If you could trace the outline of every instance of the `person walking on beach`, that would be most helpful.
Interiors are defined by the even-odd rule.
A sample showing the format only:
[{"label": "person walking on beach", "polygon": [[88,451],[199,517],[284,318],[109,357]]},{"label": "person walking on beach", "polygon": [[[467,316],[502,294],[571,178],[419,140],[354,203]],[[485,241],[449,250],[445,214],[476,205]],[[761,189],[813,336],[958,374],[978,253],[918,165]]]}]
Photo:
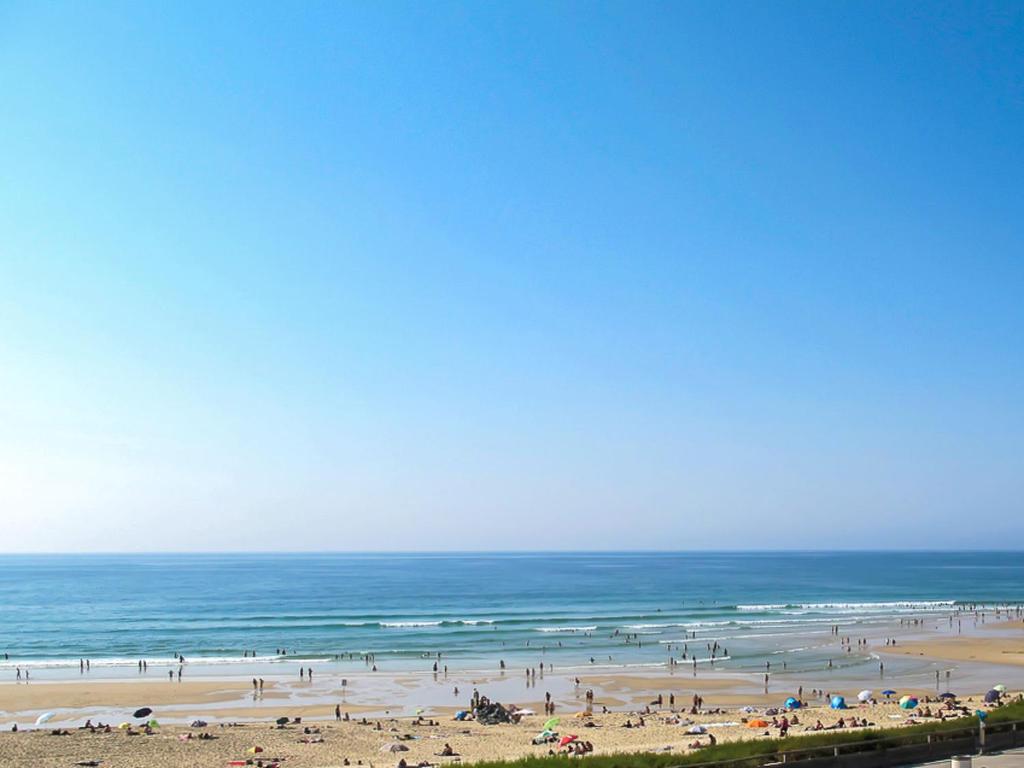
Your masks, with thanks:
[{"label": "person walking on beach", "polygon": [[257,679],[253,677],[252,682],[252,684],[254,692],[254,696],[257,693],[258,687]]},{"label": "person walking on beach", "polygon": [[307,669],[307,678],[309,683],[312,683],[313,679],[313,671],[311,667]]},{"label": "person walking on beach", "polygon": [[335,710],[335,717],[336,721],[340,721],[341,719],[341,714],[340,705],[336,705]]},{"label": "person walking on beach", "polygon": [[169,676],[169,681],[173,682],[174,673],[173,670],[169,670],[168,672]]},{"label": "person walking on beach", "polygon": [[177,671],[177,679],[179,683],[181,682],[182,674],[182,668],[180,665]]},{"label": "person walking on beach", "polygon": [[263,695],[262,694],[264,686],[264,681],[261,677],[259,680],[259,691],[261,697]]}]

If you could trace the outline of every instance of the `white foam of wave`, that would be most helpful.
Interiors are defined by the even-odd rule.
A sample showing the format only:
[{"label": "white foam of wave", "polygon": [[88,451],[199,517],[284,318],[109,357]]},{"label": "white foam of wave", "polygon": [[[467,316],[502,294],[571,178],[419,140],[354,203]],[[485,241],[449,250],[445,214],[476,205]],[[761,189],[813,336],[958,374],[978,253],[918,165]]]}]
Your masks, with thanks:
[{"label": "white foam of wave", "polygon": [[936,600],[932,601],[854,602],[832,603],[756,604],[736,605],[738,611],[765,611],[791,609],[812,610],[888,610],[892,609],[915,610],[931,610],[944,609],[955,606],[956,600]]},{"label": "white foam of wave", "polygon": [[574,626],[552,627],[543,627],[535,628],[535,630],[544,633],[567,633],[586,632],[597,631],[597,625],[591,625],[589,626]]},{"label": "white foam of wave", "polygon": [[[250,657],[202,656],[186,657],[184,663],[173,657],[149,658],[145,657],[123,658],[90,658],[90,667],[137,667],[140,659],[150,666],[163,666],[196,665],[213,666],[264,663],[273,663],[293,660],[298,657],[272,655]],[[18,667],[32,669],[50,669],[79,668],[81,659],[54,659],[12,660],[0,661],[0,669],[14,669]],[[329,661],[328,657],[308,659],[302,656],[303,661]]]},{"label": "white foam of wave", "polygon": [[437,626],[441,625],[442,621],[439,620],[435,621],[416,621],[394,622],[381,622],[380,625],[383,628],[417,628]]}]

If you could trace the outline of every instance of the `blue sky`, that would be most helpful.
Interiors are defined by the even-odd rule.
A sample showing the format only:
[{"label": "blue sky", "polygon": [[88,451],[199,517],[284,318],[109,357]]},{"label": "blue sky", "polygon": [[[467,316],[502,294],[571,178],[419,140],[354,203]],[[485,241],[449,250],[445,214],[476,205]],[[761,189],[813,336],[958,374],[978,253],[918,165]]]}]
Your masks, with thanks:
[{"label": "blue sky", "polygon": [[1024,530],[1024,15],[1019,4],[959,3],[171,3],[13,3],[0,3],[0,509],[4,550],[452,549],[1012,546]]}]

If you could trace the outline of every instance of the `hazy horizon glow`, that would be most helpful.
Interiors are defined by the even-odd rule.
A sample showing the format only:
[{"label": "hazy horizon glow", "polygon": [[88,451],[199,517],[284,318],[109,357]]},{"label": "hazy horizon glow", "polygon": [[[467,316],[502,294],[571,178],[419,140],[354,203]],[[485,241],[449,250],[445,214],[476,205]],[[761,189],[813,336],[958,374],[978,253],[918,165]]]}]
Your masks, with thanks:
[{"label": "hazy horizon glow", "polygon": [[1020,4],[411,4],[40,4],[16,2],[0,6],[0,154],[0,552],[71,551],[995,548],[1020,541],[1024,523],[1024,17]]}]

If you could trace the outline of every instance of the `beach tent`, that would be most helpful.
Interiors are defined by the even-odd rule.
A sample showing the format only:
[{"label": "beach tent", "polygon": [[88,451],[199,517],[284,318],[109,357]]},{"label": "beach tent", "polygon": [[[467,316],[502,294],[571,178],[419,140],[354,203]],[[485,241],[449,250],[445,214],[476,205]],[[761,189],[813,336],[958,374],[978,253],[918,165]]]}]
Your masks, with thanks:
[{"label": "beach tent", "polygon": [[761,728],[768,727],[769,723],[762,719],[755,719],[748,722],[747,725],[748,728]]},{"label": "beach tent", "polygon": [[865,689],[858,693],[858,701],[862,702],[866,702],[870,699],[872,695],[872,691]]},{"label": "beach tent", "polygon": [[985,694],[984,699],[985,703],[993,703],[999,701],[1000,696],[1000,692],[996,689],[992,689]]},{"label": "beach tent", "polygon": [[394,753],[408,751],[409,749],[407,746],[398,742],[393,742],[383,746],[380,751],[387,753]]},{"label": "beach tent", "polygon": [[785,702],[785,707],[788,709],[799,709],[801,705],[800,701],[793,697],[789,697]]},{"label": "beach tent", "polygon": [[899,706],[904,709],[912,709],[918,706],[918,700],[911,696],[903,696],[899,701]]},{"label": "beach tent", "polygon": [[832,697],[830,704],[831,708],[838,710],[847,708],[844,696],[837,695]]},{"label": "beach tent", "polygon": [[55,712],[48,712],[43,714],[42,714],[36,719],[35,724],[37,725],[41,725],[51,719],[55,716]]},{"label": "beach tent", "polygon": [[280,717],[275,720],[277,725],[284,725],[288,723],[290,718],[286,717]]}]

